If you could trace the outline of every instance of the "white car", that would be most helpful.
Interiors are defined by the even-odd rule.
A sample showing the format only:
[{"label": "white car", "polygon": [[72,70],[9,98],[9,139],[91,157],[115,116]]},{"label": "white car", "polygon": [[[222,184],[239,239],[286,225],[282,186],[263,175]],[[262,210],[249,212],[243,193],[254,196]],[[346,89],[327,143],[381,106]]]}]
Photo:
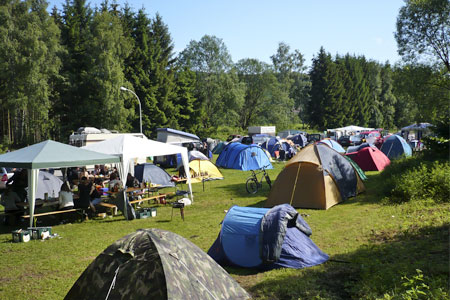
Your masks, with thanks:
[{"label": "white car", "polygon": [[0,189],[4,189],[6,188],[6,184],[9,178],[11,178],[14,174],[13,169],[11,168],[4,167],[0,167]]}]

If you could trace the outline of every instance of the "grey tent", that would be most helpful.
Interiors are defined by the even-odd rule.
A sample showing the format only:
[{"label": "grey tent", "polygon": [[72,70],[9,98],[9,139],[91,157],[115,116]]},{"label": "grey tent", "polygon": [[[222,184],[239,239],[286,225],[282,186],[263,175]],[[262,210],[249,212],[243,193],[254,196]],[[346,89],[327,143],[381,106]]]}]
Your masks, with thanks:
[{"label": "grey tent", "polygon": [[154,228],[152,229],[141,229],[118,240],[104,250],[88,267],[82,274],[69,291],[65,298],[66,300],[75,299],[187,299],[193,300],[224,299],[250,299],[249,295],[230,275],[202,250],[189,241],[178,235],[171,232]]},{"label": "grey tent", "polygon": [[150,182],[154,184],[160,185],[160,187],[174,187],[175,183],[171,179],[172,177],[163,169],[153,164],[149,163],[141,164],[135,166],[134,171],[135,177],[141,182]]},{"label": "grey tent", "polygon": [[28,197],[30,204],[30,228],[33,224],[34,206],[36,195],[38,175],[39,169],[61,167],[71,167],[95,164],[117,163],[121,160],[118,157],[95,152],[60,143],[52,140],[48,140],[21,149],[0,155],[0,167],[15,167],[28,169]]}]

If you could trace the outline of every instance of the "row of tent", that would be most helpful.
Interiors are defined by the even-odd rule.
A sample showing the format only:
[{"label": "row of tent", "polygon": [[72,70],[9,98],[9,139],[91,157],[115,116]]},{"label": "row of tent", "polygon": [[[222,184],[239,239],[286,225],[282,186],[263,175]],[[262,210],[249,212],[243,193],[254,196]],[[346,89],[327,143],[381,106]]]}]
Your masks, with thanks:
[{"label": "row of tent", "polygon": [[229,265],[266,270],[283,267],[299,269],[325,263],[330,258],[311,239],[312,231],[309,225],[291,205],[283,204],[271,209],[233,206],[226,214],[218,237],[208,251],[208,255],[191,242],[178,235],[168,231],[157,229],[141,229],[118,240],[109,246],[87,267],[68,292],[64,299],[167,299],[251,299],[250,295],[219,265]]}]

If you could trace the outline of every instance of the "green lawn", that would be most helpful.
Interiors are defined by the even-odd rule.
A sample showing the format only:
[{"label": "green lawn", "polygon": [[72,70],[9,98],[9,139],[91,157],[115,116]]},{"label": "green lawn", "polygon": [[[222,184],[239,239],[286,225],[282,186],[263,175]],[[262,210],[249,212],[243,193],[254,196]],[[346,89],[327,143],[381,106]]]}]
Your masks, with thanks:
[{"label": "green lawn", "polygon": [[[377,190],[384,184],[380,174],[369,172],[366,193],[335,206],[327,211],[300,209],[313,231],[312,239],[323,251],[330,255],[330,261],[320,266],[300,270],[282,269],[264,272],[235,268],[225,268],[256,299],[372,299],[388,297],[404,290],[418,290],[413,286],[401,285],[406,281],[401,276],[413,277],[418,274],[416,269],[420,269],[424,276],[423,283],[432,290],[448,288],[449,268],[449,204],[431,205],[408,203],[400,205],[381,205]],[[117,239],[138,229],[156,227],[174,232],[190,240],[206,252],[217,236],[226,210],[233,205],[262,207],[268,192],[267,185],[255,195],[248,195],[245,189],[245,181],[250,173],[233,170],[222,170],[225,180],[206,182],[204,192],[201,184],[193,184],[195,204],[185,209],[185,222],[181,220],[178,210],[174,211],[174,216],[171,222],[171,206],[158,206],[158,217],[140,220],[125,221],[122,216],[55,226],[51,229],[61,237],[43,241],[32,241],[28,243],[11,243],[11,227],[0,226],[0,299],[62,299],[82,272],[98,254]],[[285,163],[274,163],[274,170],[268,170],[273,181]]]}]

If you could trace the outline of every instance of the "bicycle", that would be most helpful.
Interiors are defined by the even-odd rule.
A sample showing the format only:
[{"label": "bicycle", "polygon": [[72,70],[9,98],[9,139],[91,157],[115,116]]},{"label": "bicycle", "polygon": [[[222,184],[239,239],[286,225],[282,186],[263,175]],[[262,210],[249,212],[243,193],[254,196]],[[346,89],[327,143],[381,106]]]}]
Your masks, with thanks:
[{"label": "bicycle", "polygon": [[[261,170],[256,172],[253,170],[251,170],[252,174],[247,180],[246,183],[246,188],[247,192],[251,194],[255,194],[258,190],[262,188],[262,182],[264,178],[269,186],[269,189],[271,189],[271,181],[269,176],[265,170],[266,166],[261,169]],[[260,179],[258,180],[258,174],[262,174]]]}]

